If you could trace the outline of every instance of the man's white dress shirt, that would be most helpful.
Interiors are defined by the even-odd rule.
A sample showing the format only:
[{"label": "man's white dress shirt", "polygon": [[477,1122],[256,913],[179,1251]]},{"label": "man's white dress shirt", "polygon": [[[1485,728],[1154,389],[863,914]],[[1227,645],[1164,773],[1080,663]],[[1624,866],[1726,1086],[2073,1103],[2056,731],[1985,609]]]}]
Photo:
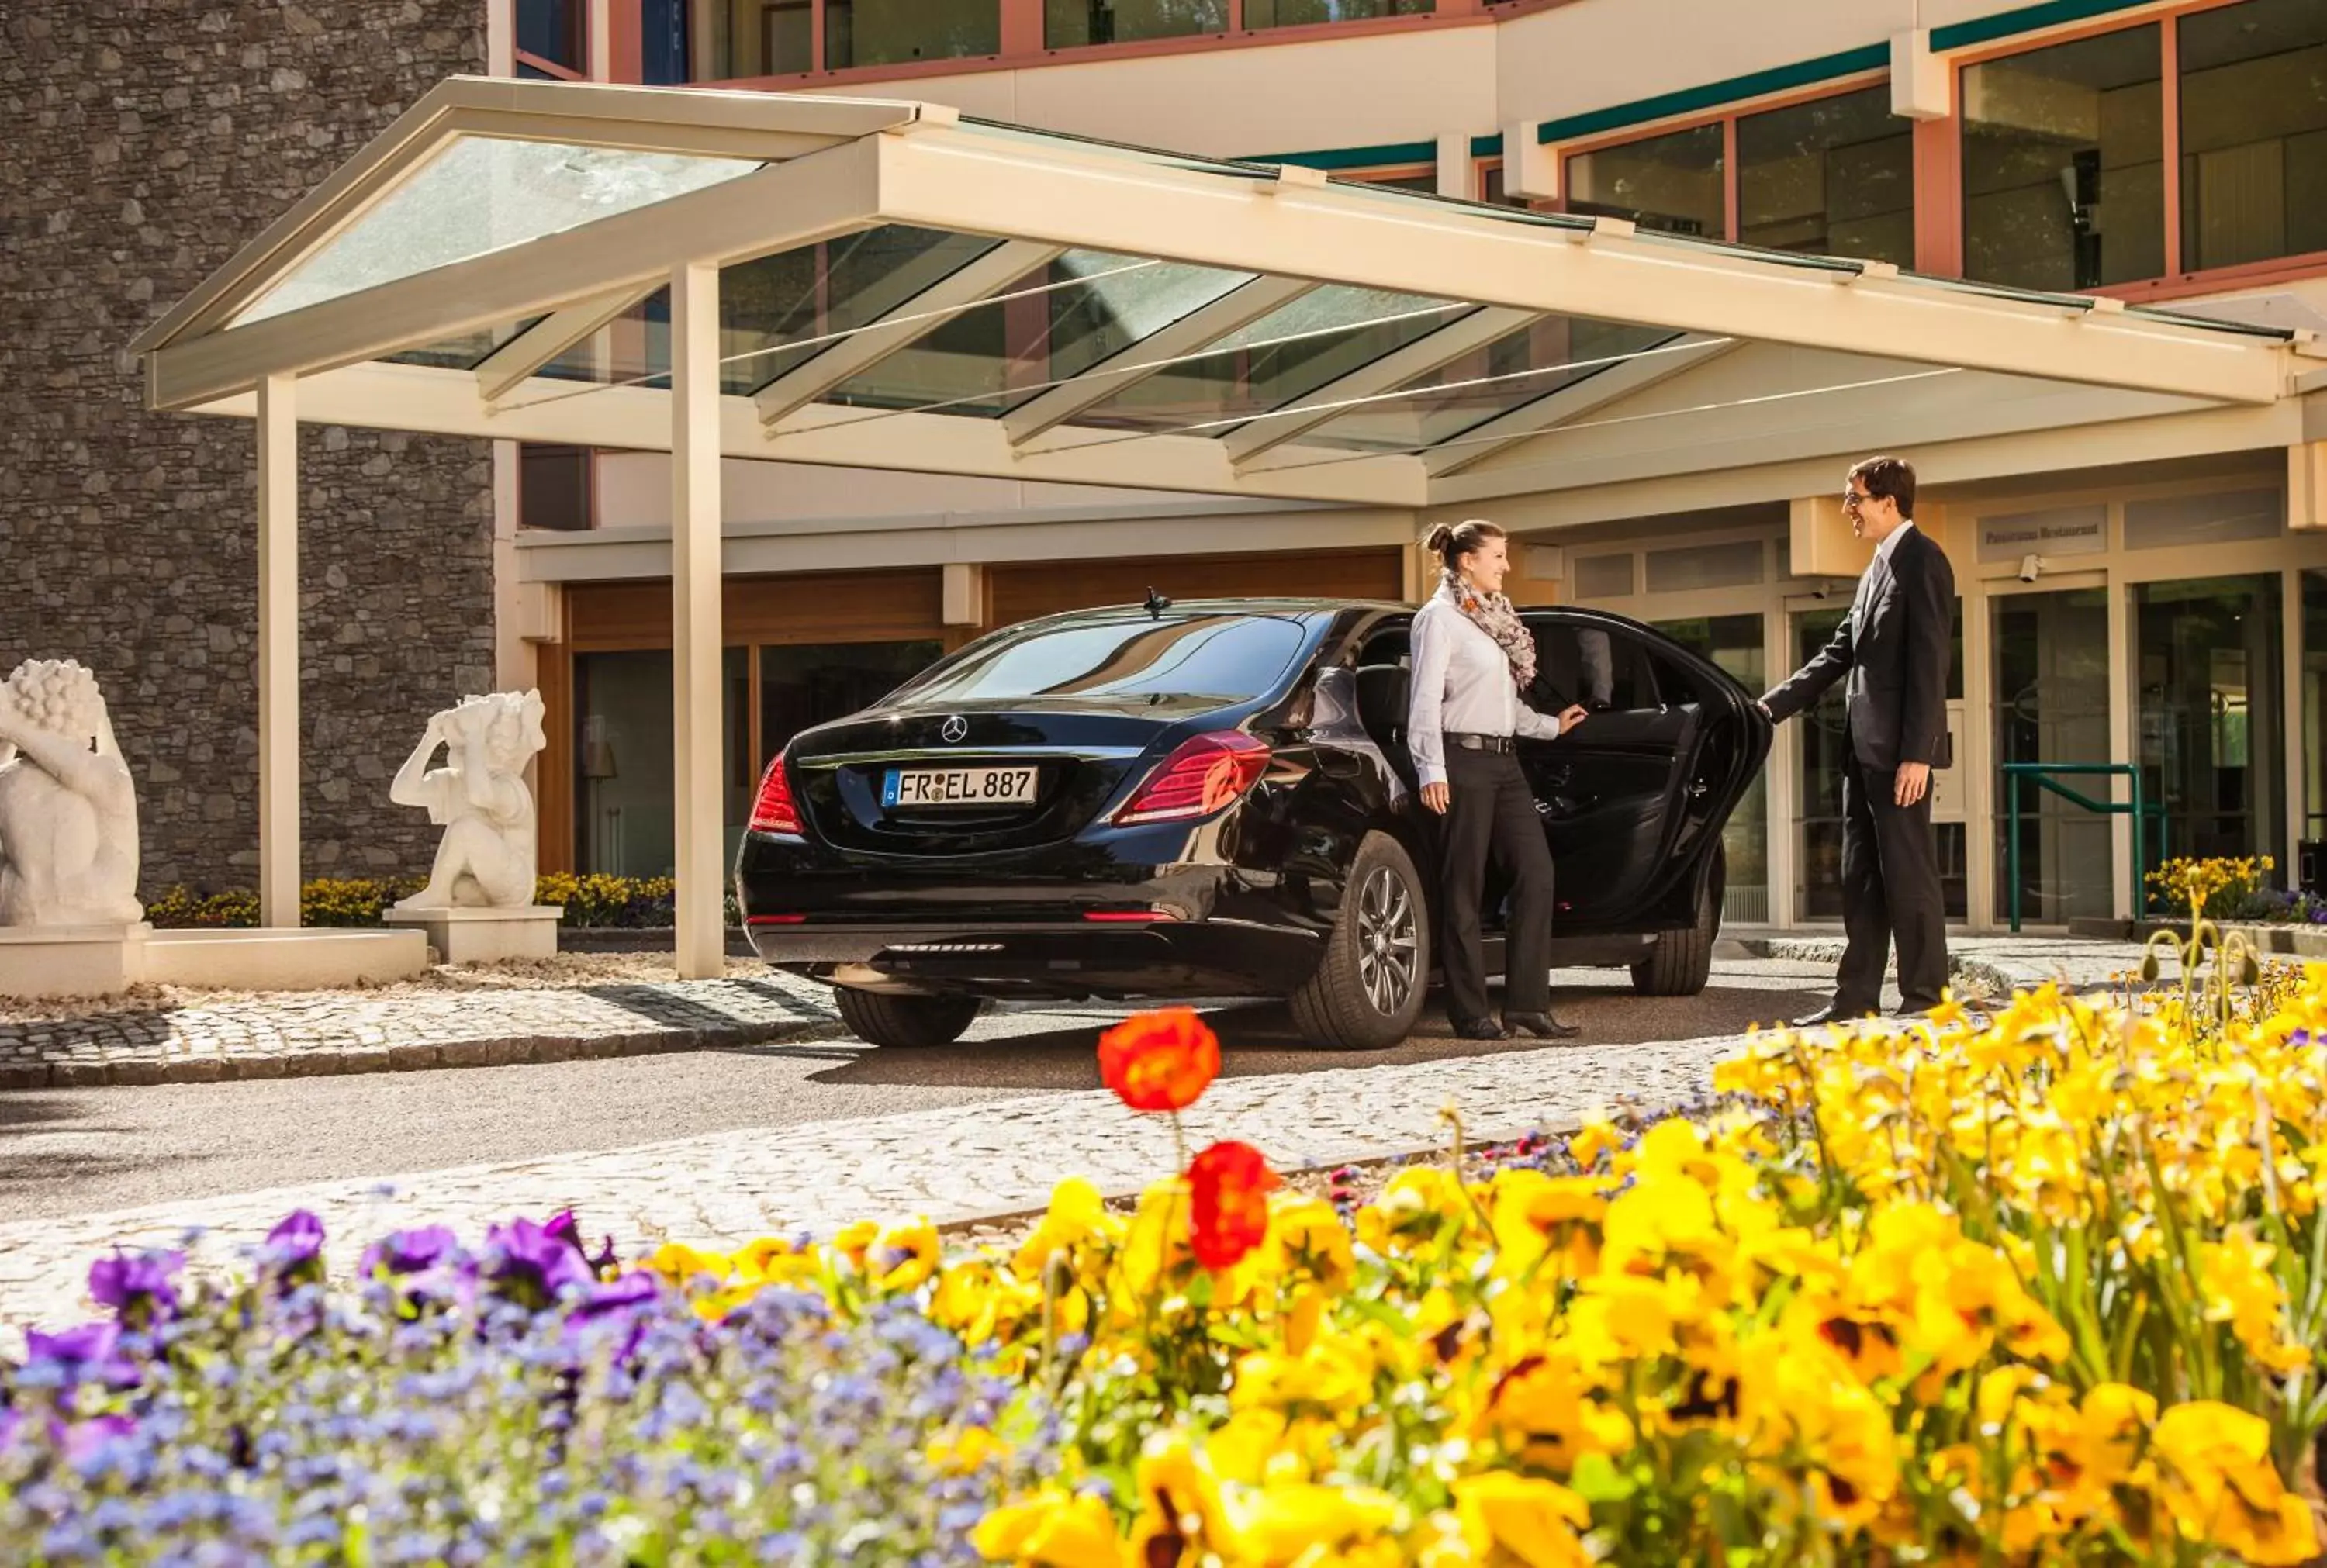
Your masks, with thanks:
[{"label": "man's white dress shirt", "polygon": [[1444,735],[1449,733],[1550,739],[1561,733],[1557,720],[1537,712],[1519,698],[1506,654],[1495,639],[1464,614],[1450,585],[1443,584],[1438,592],[1416,615],[1410,639],[1410,687],[1407,742],[1422,785],[1446,782]]}]

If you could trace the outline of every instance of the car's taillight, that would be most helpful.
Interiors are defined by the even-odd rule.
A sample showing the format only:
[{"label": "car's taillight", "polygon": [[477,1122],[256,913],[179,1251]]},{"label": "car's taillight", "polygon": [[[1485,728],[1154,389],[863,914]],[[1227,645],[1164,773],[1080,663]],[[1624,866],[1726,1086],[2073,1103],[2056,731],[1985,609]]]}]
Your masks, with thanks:
[{"label": "car's taillight", "polygon": [[783,755],[780,753],[767,767],[747,826],[752,832],[799,835],[802,830]]},{"label": "car's taillight", "polygon": [[1197,736],[1182,744],[1154,770],[1127,803],[1115,814],[1114,822],[1125,825],[1199,818],[1221,810],[1255,785],[1267,767],[1272,753],[1266,744],[1240,732],[1220,732]]}]

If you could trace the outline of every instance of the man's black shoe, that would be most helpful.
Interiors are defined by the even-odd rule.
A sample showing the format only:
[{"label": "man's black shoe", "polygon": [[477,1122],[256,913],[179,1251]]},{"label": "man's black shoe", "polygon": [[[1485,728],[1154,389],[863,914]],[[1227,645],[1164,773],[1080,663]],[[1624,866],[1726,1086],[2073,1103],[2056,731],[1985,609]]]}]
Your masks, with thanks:
[{"label": "man's black shoe", "polygon": [[1549,1011],[1538,1013],[1512,1013],[1506,1015],[1505,1023],[1511,1034],[1525,1034],[1542,1039],[1567,1039],[1580,1033],[1580,1026],[1560,1021]]},{"label": "man's black shoe", "polygon": [[1872,1008],[1854,1010],[1830,1005],[1795,1021],[1791,1026],[1798,1029],[1810,1029],[1836,1023],[1849,1023],[1874,1015],[1877,1010]]},{"label": "man's black shoe", "polygon": [[1453,1021],[1453,1033],[1457,1039],[1481,1041],[1499,1041],[1509,1038],[1509,1031],[1490,1017],[1465,1021]]}]

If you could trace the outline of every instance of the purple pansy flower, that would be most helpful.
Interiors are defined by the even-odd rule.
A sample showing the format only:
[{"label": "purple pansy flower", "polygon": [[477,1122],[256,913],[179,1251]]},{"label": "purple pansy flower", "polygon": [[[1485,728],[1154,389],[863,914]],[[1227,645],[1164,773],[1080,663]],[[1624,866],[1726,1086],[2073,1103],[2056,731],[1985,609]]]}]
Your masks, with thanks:
[{"label": "purple pansy flower", "polygon": [[507,1226],[491,1227],[487,1239],[491,1277],[506,1294],[536,1311],[549,1305],[566,1286],[593,1284],[593,1275],[583,1255],[565,1237],[528,1219],[518,1218]]},{"label": "purple pansy flower", "polygon": [[75,1463],[83,1462],[108,1442],[134,1436],[137,1429],[136,1421],[127,1415],[106,1414],[77,1422],[64,1432],[63,1443],[68,1459]]},{"label": "purple pansy flower", "polygon": [[120,1350],[120,1325],[112,1321],[98,1321],[51,1334],[35,1330],[26,1330],[27,1370],[43,1367],[55,1369],[66,1384],[101,1383],[125,1387],[134,1386],[141,1380],[138,1369]]},{"label": "purple pansy flower", "polygon": [[88,1278],[89,1296],[125,1319],[137,1317],[141,1322],[173,1317],[181,1305],[174,1277],[184,1268],[185,1254],[176,1251],[148,1251],[131,1257],[117,1252],[91,1265]]},{"label": "purple pansy flower", "polygon": [[439,1225],[394,1232],[365,1250],[359,1273],[369,1279],[384,1268],[388,1274],[400,1274],[423,1272],[446,1262],[458,1248],[457,1237],[452,1229]]}]

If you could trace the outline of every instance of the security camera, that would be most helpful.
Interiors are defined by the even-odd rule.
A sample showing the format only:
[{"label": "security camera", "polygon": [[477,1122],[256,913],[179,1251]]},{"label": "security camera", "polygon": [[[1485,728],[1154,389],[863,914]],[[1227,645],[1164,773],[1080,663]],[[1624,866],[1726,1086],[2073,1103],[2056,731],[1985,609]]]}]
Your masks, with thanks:
[{"label": "security camera", "polygon": [[2023,583],[2033,583],[2037,581],[2043,565],[2042,556],[2031,553],[2022,558],[2018,572],[2019,580]]}]

